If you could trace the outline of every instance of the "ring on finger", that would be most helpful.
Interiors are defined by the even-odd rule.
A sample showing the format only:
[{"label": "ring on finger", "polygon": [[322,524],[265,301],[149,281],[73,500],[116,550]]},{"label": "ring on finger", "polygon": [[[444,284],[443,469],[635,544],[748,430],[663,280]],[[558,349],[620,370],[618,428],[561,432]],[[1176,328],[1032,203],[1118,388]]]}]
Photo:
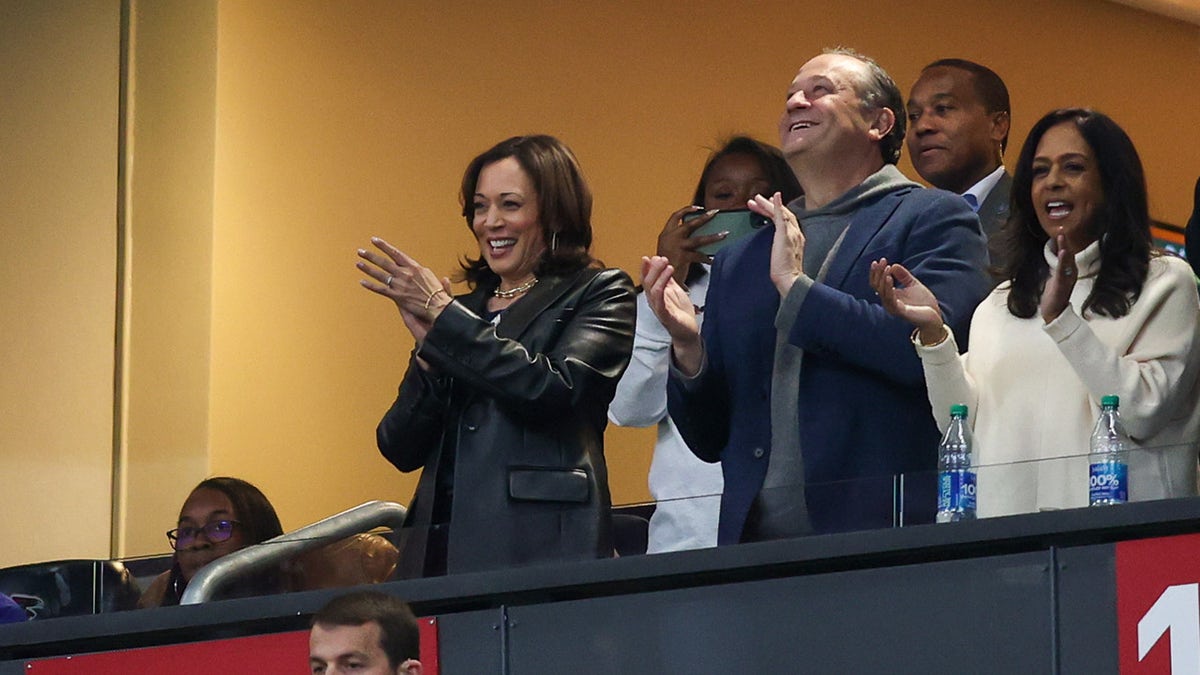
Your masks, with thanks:
[{"label": "ring on finger", "polygon": [[385,285],[389,287],[391,287],[394,276],[390,275],[386,278]]}]

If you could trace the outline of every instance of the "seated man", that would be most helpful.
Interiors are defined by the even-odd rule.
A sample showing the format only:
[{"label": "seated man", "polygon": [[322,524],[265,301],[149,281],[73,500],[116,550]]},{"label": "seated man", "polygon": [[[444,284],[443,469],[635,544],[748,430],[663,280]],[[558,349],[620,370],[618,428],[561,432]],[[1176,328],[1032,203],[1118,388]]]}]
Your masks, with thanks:
[{"label": "seated man", "polygon": [[359,591],[340,596],[330,601],[314,615],[310,637],[310,667],[313,674],[333,675],[339,673],[355,673],[361,675],[420,675],[422,668],[419,658],[419,631],[414,614],[406,603],[397,598],[378,591]]},{"label": "seated man", "polygon": [[924,270],[925,285],[937,285],[945,320],[965,331],[973,310],[987,292],[985,243],[976,217],[961,197],[908,181],[895,167],[904,138],[901,94],[889,75],[872,60],[848,50],[833,50],[807,61],[791,84],[780,124],[782,150],[806,194],[784,208],[780,198],[752,200],[753,207],[776,223],[722,250],[714,260],[702,335],[692,307],[665,257],[647,258],[643,264],[644,287],[651,307],[671,336],[672,364],[668,396],[670,413],[691,450],[703,460],[722,463],[724,478],[718,544],[892,525],[894,476],[915,472],[927,478],[927,494],[914,495],[910,484],[904,492],[918,512],[908,512],[905,522],[932,522],[935,503],[932,478],[939,439],[926,396],[922,368],[909,343],[911,327],[886,314],[868,283],[873,259],[906,260]]}]

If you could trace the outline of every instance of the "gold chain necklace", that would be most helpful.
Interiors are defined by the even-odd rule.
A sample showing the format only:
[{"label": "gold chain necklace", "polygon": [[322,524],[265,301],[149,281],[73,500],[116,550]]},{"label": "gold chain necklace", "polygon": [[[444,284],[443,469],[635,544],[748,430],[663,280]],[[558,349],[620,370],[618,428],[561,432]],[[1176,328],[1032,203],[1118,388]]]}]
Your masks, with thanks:
[{"label": "gold chain necklace", "polygon": [[507,290],[501,290],[498,286],[493,292],[496,297],[503,299],[509,299],[528,291],[538,283],[538,278],[536,276],[527,282],[511,289]]}]

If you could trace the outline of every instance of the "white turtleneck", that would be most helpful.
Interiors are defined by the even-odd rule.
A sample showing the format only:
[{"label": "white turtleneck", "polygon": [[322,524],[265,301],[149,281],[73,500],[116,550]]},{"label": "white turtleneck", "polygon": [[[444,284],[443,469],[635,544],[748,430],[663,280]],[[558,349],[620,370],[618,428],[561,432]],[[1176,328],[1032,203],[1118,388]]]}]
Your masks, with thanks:
[{"label": "white turtleneck", "polygon": [[[1017,319],[1007,309],[1008,284],[1003,284],[982,301],[972,317],[969,354],[959,356],[953,336],[935,347],[916,346],[924,366],[931,405],[940,427],[946,429],[950,404],[967,402],[974,430],[978,479],[978,515],[984,517],[1088,505],[1088,441],[1098,415],[1101,396],[1119,394],[1122,421],[1137,448],[1130,460],[1130,499],[1143,500],[1196,494],[1197,434],[1200,429],[1200,339],[1200,306],[1195,278],[1185,261],[1170,256],[1154,257],[1141,294],[1127,315],[1117,319],[1077,313],[1093,287],[1099,264],[1099,243],[1093,244],[1074,256],[1080,276],[1071,294],[1070,305],[1052,323],[1044,324],[1042,318]],[[1045,254],[1052,270],[1058,265],[1048,243]]]}]

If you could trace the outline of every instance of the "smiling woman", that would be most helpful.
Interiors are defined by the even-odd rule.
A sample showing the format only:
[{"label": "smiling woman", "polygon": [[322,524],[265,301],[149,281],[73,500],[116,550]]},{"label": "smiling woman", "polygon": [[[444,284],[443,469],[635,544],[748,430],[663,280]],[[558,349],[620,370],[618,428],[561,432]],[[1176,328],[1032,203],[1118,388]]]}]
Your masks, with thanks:
[{"label": "smiling woman", "polygon": [[401,575],[411,577],[498,568],[544,561],[605,557],[612,555],[609,488],[602,446],[607,407],[631,355],[635,314],[632,283],[623,271],[603,268],[591,255],[591,195],[574,156],[566,146],[548,135],[509,138],[474,159],[465,172],[461,187],[462,215],[475,238],[480,255],[463,263],[461,276],[472,290],[452,299],[449,283],[383,239],[372,240],[378,251],[358,250],[364,288],[393,300],[416,346],[396,399],[376,429],[379,451],[401,471],[423,470],[403,534]]},{"label": "smiling woman", "polygon": [[1035,124],[1021,151],[1012,183],[1012,217],[1000,235],[1007,246],[1004,282],[976,309],[970,331],[970,353],[959,357],[954,336],[942,323],[936,298],[902,266],[873,263],[872,280],[887,309],[917,325],[914,342],[923,362],[931,405],[944,431],[951,404],[966,403],[972,412],[978,456],[978,514],[991,516],[1088,505],[1088,441],[1103,397],[1119,395],[1123,421],[1136,449],[1129,457],[1129,497],[1136,501],[1196,494],[1196,440],[1199,429],[1200,301],[1191,271],[1184,261],[1152,250],[1146,188],[1141,161],[1128,135],[1109,117],[1088,109],[1065,109],[1049,113]]},{"label": "smiling woman", "polygon": [[471,225],[484,260],[491,271],[501,278],[494,295],[498,300],[492,301],[494,307],[506,306],[519,295],[529,290],[538,281],[533,271],[545,251],[546,242],[538,222],[537,194],[529,177],[514,158],[508,157],[487,166],[480,172],[475,193],[470,201],[473,213]]}]

